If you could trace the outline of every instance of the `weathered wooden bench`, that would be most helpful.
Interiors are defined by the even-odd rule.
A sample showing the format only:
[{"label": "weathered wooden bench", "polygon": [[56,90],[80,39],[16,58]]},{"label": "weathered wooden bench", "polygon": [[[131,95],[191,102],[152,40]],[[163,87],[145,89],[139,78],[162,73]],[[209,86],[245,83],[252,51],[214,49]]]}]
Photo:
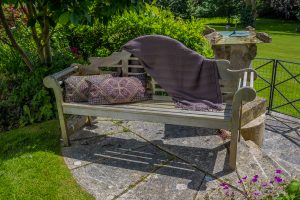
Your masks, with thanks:
[{"label": "weathered wooden bench", "polygon": [[256,96],[256,92],[253,88],[253,83],[256,78],[256,72],[252,69],[234,70],[230,70],[230,65],[229,61],[223,60],[218,60],[217,62],[220,78],[219,82],[221,86],[221,90],[224,104],[226,104],[226,108],[224,112],[206,112],[183,110],[176,108],[170,97],[166,95],[163,89],[149,76],[148,79],[147,90],[152,93],[153,100],[134,103],[118,105],[90,105],[87,103],[68,103],[64,102],[63,93],[63,80],[70,75],[89,74],[98,74],[109,73],[117,71],[122,71],[123,76],[127,76],[131,74],[135,74],[144,70],[142,65],[136,64],[138,59],[128,52],[114,52],[111,56],[102,58],[96,57],[89,58],[90,64],[87,65],[74,64],[70,67],[64,70],[49,76],[44,79],[44,85],[54,90],[62,136],[65,145],[69,146],[69,132],[67,128],[65,115],[67,114],[100,117],[105,117],[117,119],[145,121],[162,123],[180,125],[218,129],[225,129],[231,131],[230,147],[229,166],[234,170],[236,165],[238,142],[240,128],[242,104],[254,100]]}]

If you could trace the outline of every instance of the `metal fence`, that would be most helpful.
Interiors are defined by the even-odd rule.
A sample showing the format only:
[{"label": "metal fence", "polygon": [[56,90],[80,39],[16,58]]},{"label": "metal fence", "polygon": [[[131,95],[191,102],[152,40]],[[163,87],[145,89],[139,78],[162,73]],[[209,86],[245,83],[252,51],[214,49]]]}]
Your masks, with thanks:
[{"label": "metal fence", "polygon": [[255,82],[255,88],[257,92],[258,96],[265,97],[268,101],[268,106],[267,108],[268,112],[273,111],[293,116],[294,117],[300,118],[300,63],[274,59],[260,58],[256,58],[253,62],[253,68],[258,72],[258,78]]}]

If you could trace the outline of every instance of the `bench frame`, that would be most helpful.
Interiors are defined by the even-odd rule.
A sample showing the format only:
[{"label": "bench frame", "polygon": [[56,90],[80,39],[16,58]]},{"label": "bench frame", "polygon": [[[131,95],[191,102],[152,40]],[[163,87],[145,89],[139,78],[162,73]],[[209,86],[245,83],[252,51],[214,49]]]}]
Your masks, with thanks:
[{"label": "bench frame", "polygon": [[[238,151],[238,141],[241,125],[242,104],[254,100],[256,96],[256,92],[253,88],[253,83],[257,76],[255,71],[249,68],[240,70],[230,70],[230,63],[226,60],[216,60],[219,72],[221,90],[224,103],[230,104],[230,109],[229,114],[208,112],[190,111],[182,110],[178,109],[174,115],[168,114],[151,109],[135,110],[132,106],[108,105],[99,106],[86,104],[68,103],[64,102],[63,93],[63,80],[71,75],[83,75],[109,73],[113,71],[104,71],[102,69],[120,72],[121,70],[123,76],[127,76],[131,74],[135,74],[144,70],[140,64],[136,64],[138,59],[130,53],[126,51],[112,53],[111,56],[101,58],[97,57],[89,58],[90,65],[72,64],[70,67],[44,78],[44,85],[48,88],[52,88],[55,95],[58,114],[61,130],[62,138],[65,146],[70,146],[69,137],[71,131],[67,129],[66,114],[70,114],[87,116],[88,122],[91,123],[91,116],[100,117],[108,117],[117,119],[146,121],[171,124],[224,129],[231,131],[230,146],[229,165],[231,169],[235,169]],[[162,93],[165,91],[158,86],[156,82],[149,76],[150,80],[146,88],[152,93],[153,100],[159,100],[170,101],[171,97],[158,95],[157,93]]]}]

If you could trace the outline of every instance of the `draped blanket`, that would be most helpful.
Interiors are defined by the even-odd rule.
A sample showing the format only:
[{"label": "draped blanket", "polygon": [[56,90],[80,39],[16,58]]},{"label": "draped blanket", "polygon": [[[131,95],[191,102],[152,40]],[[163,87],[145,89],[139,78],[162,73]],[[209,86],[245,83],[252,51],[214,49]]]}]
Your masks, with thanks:
[{"label": "draped blanket", "polygon": [[207,59],[196,52],[188,48],[178,41],[166,36],[156,35],[146,35],[134,39],[125,44],[122,49],[131,53],[140,60],[141,63],[147,72],[173,99],[177,107],[184,109],[205,111],[210,110],[223,110],[221,93],[218,78],[218,69],[215,61]]}]

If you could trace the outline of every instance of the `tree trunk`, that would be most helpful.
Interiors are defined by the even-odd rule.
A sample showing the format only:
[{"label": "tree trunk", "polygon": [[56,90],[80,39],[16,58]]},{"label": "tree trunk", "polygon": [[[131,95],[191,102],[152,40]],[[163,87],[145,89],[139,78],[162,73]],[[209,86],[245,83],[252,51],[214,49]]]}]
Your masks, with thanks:
[{"label": "tree trunk", "polygon": [[[43,46],[41,42],[40,37],[39,37],[36,29],[35,24],[30,27],[31,29],[33,39],[36,45],[39,58],[41,63],[45,63],[45,59],[43,51]],[[26,3],[26,6],[28,11],[25,10],[27,9],[23,9],[23,10],[26,15],[28,19],[36,18],[37,16],[35,15],[34,8],[32,2],[33,1],[30,1]]]},{"label": "tree trunk", "polygon": [[257,15],[256,4],[256,0],[245,0],[245,4],[250,7],[251,7],[252,13],[253,18],[256,19]]},{"label": "tree trunk", "polygon": [[45,65],[50,66],[52,62],[51,48],[50,43],[50,31],[49,20],[45,18],[44,22],[43,33],[44,50]]},{"label": "tree trunk", "polygon": [[11,43],[13,48],[18,52],[22,59],[31,71],[33,71],[33,65],[29,58],[24,51],[17,43],[10,29],[6,20],[2,6],[2,0],[0,0],[0,19],[2,24],[9,39]]}]

